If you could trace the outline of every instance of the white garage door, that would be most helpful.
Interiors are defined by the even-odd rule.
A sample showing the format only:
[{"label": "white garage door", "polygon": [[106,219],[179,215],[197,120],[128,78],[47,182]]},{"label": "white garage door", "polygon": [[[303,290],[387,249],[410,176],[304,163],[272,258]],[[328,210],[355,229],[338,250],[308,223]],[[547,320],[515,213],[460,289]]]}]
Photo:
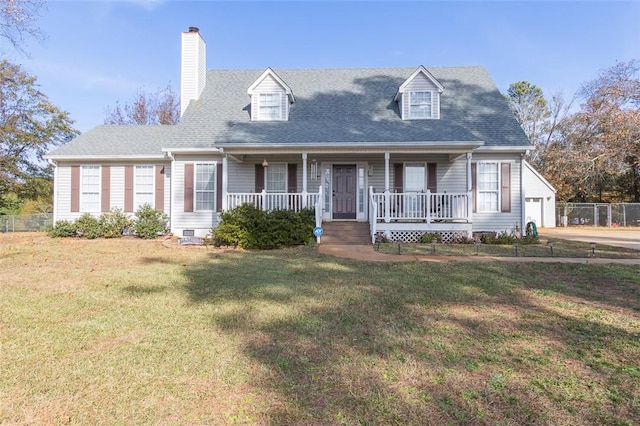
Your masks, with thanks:
[{"label": "white garage door", "polygon": [[526,223],[531,221],[535,223],[538,228],[544,226],[542,219],[542,198],[525,198],[525,213]]}]

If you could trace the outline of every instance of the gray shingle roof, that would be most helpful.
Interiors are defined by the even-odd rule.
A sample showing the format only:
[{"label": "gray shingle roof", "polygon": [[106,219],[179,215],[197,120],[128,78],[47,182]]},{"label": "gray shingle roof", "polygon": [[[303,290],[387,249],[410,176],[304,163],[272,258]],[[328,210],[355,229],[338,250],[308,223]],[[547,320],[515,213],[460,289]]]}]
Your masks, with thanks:
[{"label": "gray shingle roof", "polygon": [[208,70],[206,86],[199,100],[191,102],[178,125],[161,127],[137,126],[99,126],[57,150],[52,154],[126,154],[159,153],[160,148],[188,148],[222,146],[226,144],[273,144],[364,143],[376,142],[391,143],[414,142],[483,141],[486,146],[528,146],[529,142],[485,69],[481,67],[427,67],[428,71],[445,87],[441,99],[441,119],[402,121],[394,96],[401,84],[416,70],[412,68],[308,69],[274,70],[293,90],[296,101],[291,107],[288,122],[257,122],[250,119],[250,100],[246,90],[265,70]]}]

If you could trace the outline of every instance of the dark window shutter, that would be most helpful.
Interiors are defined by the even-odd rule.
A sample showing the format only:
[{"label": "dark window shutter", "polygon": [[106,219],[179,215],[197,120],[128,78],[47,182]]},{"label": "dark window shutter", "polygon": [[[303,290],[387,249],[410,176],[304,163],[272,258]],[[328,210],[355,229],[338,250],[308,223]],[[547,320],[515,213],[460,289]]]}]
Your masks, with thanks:
[{"label": "dark window shutter", "polygon": [[101,169],[101,212],[109,212],[111,207],[110,206],[110,166],[102,166]]},{"label": "dark window shutter", "polygon": [[437,163],[428,163],[427,166],[427,186],[429,191],[433,193],[437,193]]},{"label": "dark window shutter", "polygon": [[222,199],[223,195],[222,190],[222,163],[218,162],[216,166],[216,209],[218,212],[222,211]]},{"label": "dark window shutter", "polygon": [[154,202],[156,210],[161,212],[164,211],[164,177],[165,175],[164,166],[160,165],[155,165],[155,198]]},{"label": "dark window shutter", "polygon": [[126,165],[124,170],[125,174],[124,179],[125,177],[125,201],[124,206],[125,212],[133,212],[134,184],[134,166],[130,165]]},{"label": "dark window shutter", "polygon": [[255,192],[257,193],[262,192],[262,191],[265,187],[265,178],[264,167],[260,164],[256,164],[255,167]]},{"label": "dark window shutter", "polygon": [[194,212],[194,164],[185,164],[184,167],[184,212]]},{"label": "dark window shutter", "polygon": [[393,165],[394,171],[394,179],[393,188],[395,192],[403,193],[403,164],[401,163],[396,163]]},{"label": "dark window shutter", "polygon": [[289,163],[291,164],[288,164],[288,175],[287,179],[288,183],[288,192],[291,193],[296,193],[297,191],[297,164],[293,163]]},{"label": "dark window shutter", "polygon": [[70,208],[71,212],[80,212],[80,166],[71,166],[71,204]]},{"label": "dark window shutter", "polygon": [[472,163],[471,166],[471,189],[473,200],[473,213],[477,212],[477,163]]},{"label": "dark window shutter", "polygon": [[502,163],[501,166],[501,212],[506,213],[511,212],[511,163]]}]

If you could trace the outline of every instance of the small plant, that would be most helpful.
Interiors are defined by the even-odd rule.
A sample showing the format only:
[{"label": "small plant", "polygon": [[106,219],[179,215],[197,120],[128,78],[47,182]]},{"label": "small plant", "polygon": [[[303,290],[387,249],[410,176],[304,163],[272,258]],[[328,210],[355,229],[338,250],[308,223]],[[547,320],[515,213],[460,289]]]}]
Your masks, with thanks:
[{"label": "small plant", "polygon": [[438,242],[442,242],[442,236],[441,234],[436,232],[434,233],[429,232],[424,234],[420,237],[420,238],[419,242],[423,244],[430,244],[435,240]]},{"label": "small plant", "polygon": [[119,208],[112,208],[110,212],[102,214],[99,220],[103,238],[120,238],[125,232],[133,227],[134,221],[130,218]]},{"label": "small plant", "polygon": [[154,209],[150,205],[146,204],[138,209],[135,213],[136,219],[132,229],[138,237],[145,239],[152,239],[164,234],[168,231],[167,226],[167,222],[168,218],[165,214]]},{"label": "small plant", "polygon": [[526,245],[539,244],[540,240],[538,235],[526,235],[522,237],[521,237],[519,241],[521,244]]},{"label": "small plant", "polygon": [[505,232],[507,231],[503,231],[495,235],[487,233],[482,236],[481,241],[486,244],[505,245],[509,245],[514,243],[518,239],[515,235]]},{"label": "small plant", "polygon": [[60,220],[55,223],[55,225],[48,231],[48,235],[53,238],[57,238],[74,237],[77,235],[77,229],[75,223],[71,221],[67,220]]},{"label": "small plant", "polygon": [[85,213],[77,219],[74,223],[76,230],[77,236],[89,239],[93,239],[98,238],[102,236],[102,232],[101,225],[99,219],[95,217],[88,213]]},{"label": "small plant", "polygon": [[391,241],[384,232],[380,231],[375,233],[375,239],[376,243],[387,243],[391,242]]}]

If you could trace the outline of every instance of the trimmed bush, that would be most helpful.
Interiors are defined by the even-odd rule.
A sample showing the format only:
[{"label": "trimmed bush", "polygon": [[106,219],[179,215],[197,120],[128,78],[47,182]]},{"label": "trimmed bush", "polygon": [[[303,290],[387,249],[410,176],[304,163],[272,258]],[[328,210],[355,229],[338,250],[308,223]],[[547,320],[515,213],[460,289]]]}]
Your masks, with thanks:
[{"label": "trimmed bush", "polygon": [[154,209],[150,205],[146,204],[138,209],[135,213],[136,219],[132,229],[138,237],[145,239],[153,239],[160,235],[165,235],[168,231],[167,224],[168,218],[165,214]]},{"label": "trimmed bush", "polygon": [[116,208],[112,208],[110,212],[102,214],[99,220],[103,238],[119,238],[127,231],[134,227],[134,221],[130,218],[120,209]]},{"label": "trimmed bush", "polygon": [[299,212],[291,210],[278,210],[266,212],[250,204],[244,204],[234,209],[221,213],[222,224],[212,230],[214,246],[236,246],[248,249],[268,249],[309,243],[313,239],[314,217],[314,211],[310,209],[305,209]]},{"label": "trimmed bush", "polygon": [[94,239],[102,236],[102,231],[101,226],[99,221],[100,220],[88,213],[84,213],[82,216],[77,219],[74,223],[76,230],[76,234],[77,236],[89,239]]},{"label": "trimmed bush", "polygon": [[61,220],[56,222],[56,224],[48,231],[48,235],[53,238],[74,237],[77,235],[75,222],[67,220]]}]

